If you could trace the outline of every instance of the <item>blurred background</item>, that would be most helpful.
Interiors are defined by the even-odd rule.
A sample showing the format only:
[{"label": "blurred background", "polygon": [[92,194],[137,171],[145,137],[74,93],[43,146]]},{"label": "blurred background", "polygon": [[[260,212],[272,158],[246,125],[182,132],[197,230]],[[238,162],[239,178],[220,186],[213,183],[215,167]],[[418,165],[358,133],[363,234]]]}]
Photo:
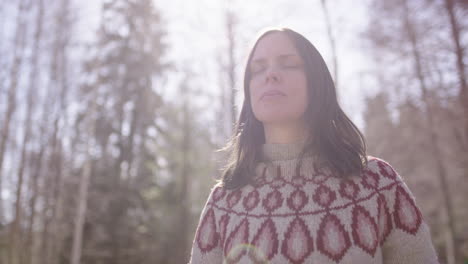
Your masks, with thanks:
[{"label": "blurred background", "polygon": [[213,152],[225,144],[231,135],[243,97],[242,77],[247,53],[258,31],[268,26],[287,26],[305,35],[323,55],[334,78],[341,106],[367,137],[368,154],[387,160],[403,177],[412,191],[432,232],[433,242],[443,263],[466,263],[468,256],[468,94],[466,75],[468,39],[468,2],[464,0],[396,0],[392,1],[298,0],[244,0],[105,0],[89,1],[67,0],[5,0],[0,2],[0,263],[15,264],[120,264],[146,263],[179,264],[188,262],[193,239],[202,208],[226,158],[223,153]]}]

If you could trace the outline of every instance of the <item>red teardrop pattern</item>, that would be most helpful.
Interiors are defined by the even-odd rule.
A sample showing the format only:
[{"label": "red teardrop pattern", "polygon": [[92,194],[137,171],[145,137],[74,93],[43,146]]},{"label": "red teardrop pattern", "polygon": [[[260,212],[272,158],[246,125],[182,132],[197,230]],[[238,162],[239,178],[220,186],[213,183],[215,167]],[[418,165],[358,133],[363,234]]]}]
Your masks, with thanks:
[{"label": "red teardrop pattern", "polygon": [[385,177],[393,180],[397,178],[397,174],[395,170],[387,163],[383,161],[379,160],[377,162],[379,168],[379,172]]},{"label": "red teardrop pattern", "polygon": [[201,251],[205,253],[210,251],[218,245],[219,239],[219,234],[217,233],[214,214],[213,208],[209,208],[204,216],[202,220],[199,228],[196,235],[197,244]]},{"label": "red teardrop pattern", "polygon": [[339,192],[341,196],[348,199],[353,200],[357,199],[360,190],[359,187],[354,181],[350,180],[344,180],[340,183],[340,187]]},{"label": "red teardrop pattern", "polygon": [[347,251],[351,246],[349,235],[346,231],[343,225],[338,218],[338,217],[332,214],[327,214],[323,219],[319,227],[317,235],[317,249],[323,254],[327,256],[334,261],[339,262],[343,257]]},{"label": "red teardrop pattern", "polygon": [[379,175],[376,173],[369,170],[365,170],[362,176],[362,180],[361,181],[364,187],[367,189],[373,190],[378,188],[379,186]]},{"label": "red teardrop pattern", "polygon": [[300,189],[296,189],[289,197],[287,200],[287,204],[290,209],[293,210],[297,211],[302,210],[303,207],[307,204],[308,200],[309,200],[304,191]]},{"label": "red teardrop pattern", "polygon": [[216,187],[216,188],[213,192],[213,197],[212,195],[213,200],[215,203],[222,199],[222,197],[223,199],[226,193],[226,190],[222,187]]},{"label": "red teardrop pattern", "polygon": [[239,201],[241,197],[242,193],[242,191],[243,190],[239,189],[232,192],[227,195],[227,205],[229,208],[233,208]]},{"label": "red teardrop pattern", "polygon": [[278,252],[279,243],[278,239],[278,235],[276,227],[273,221],[269,218],[262,223],[260,228],[257,233],[254,237],[251,244],[252,244],[251,250],[249,252],[249,257],[256,263],[263,263],[267,260],[271,260]]},{"label": "red teardrop pattern", "polygon": [[360,205],[356,205],[353,209],[352,214],[352,234],[355,244],[368,253],[374,257],[376,251],[379,244],[378,234],[378,230],[377,225],[374,220],[366,209]]},{"label": "red teardrop pattern", "polygon": [[379,233],[380,245],[382,246],[392,229],[392,220],[390,212],[384,197],[381,193],[377,199],[378,205],[378,217]]},{"label": "red teardrop pattern", "polygon": [[220,218],[219,223],[219,227],[220,241],[220,245],[222,245],[223,247],[226,237],[226,230],[229,223],[230,218],[229,214],[225,214]]},{"label": "red teardrop pattern", "polygon": [[329,207],[336,199],[336,193],[333,191],[328,187],[324,185],[320,185],[315,191],[313,196],[312,197],[313,200],[318,204],[323,207]]},{"label": "red teardrop pattern", "polygon": [[305,259],[312,253],[313,249],[313,239],[307,226],[302,218],[295,218],[289,225],[286,232],[282,245],[281,251],[284,256],[292,263],[304,263]]},{"label": "red teardrop pattern", "polygon": [[397,186],[395,196],[394,213],[395,227],[414,235],[418,230],[422,222],[422,217],[421,213],[410,196],[405,190],[402,186]]},{"label": "red teardrop pattern", "polygon": [[274,190],[267,194],[265,198],[264,198],[262,202],[262,206],[269,212],[271,213],[280,207],[282,206],[283,200],[282,194],[278,190]]},{"label": "red teardrop pattern", "polygon": [[249,193],[245,198],[244,196],[243,203],[244,208],[246,211],[250,211],[254,209],[258,204],[260,199],[259,198],[259,194],[257,190],[255,189]]},{"label": "red teardrop pattern", "polygon": [[248,247],[249,225],[249,221],[245,217],[241,222],[230,234],[227,239],[224,250],[224,254],[228,263],[235,263],[239,261],[242,256],[246,254]]}]

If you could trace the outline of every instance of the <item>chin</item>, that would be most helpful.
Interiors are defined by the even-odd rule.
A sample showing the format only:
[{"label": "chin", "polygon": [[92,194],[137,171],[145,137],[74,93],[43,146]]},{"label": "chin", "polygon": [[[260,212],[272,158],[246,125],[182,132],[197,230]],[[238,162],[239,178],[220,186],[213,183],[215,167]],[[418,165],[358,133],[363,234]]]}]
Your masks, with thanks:
[{"label": "chin", "polygon": [[257,116],[257,118],[260,122],[269,124],[270,123],[281,123],[293,120],[295,119],[295,117],[287,115],[286,116],[284,112],[271,112],[267,113],[264,113],[260,115]]},{"label": "chin", "polygon": [[275,123],[280,124],[282,123],[285,124],[298,121],[303,120],[305,109],[297,108],[279,107],[274,108],[266,109],[256,109],[260,111],[254,111],[254,115],[259,122],[266,124],[271,124]]}]

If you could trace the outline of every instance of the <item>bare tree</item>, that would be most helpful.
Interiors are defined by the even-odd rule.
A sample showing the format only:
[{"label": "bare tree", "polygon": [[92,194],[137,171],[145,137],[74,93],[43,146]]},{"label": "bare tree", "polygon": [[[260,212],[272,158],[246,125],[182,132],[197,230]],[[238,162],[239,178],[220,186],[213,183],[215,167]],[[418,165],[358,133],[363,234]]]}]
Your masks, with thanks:
[{"label": "bare tree", "polygon": [[187,76],[181,85],[181,94],[183,95],[182,104],[182,127],[183,135],[180,144],[180,151],[182,154],[180,174],[179,203],[179,216],[181,229],[177,245],[180,245],[180,249],[183,257],[179,260],[182,262],[186,259],[186,256],[190,253],[189,242],[189,236],[190,214],[190,208],[189,203],[191,179],[190,175],[191,167],[190,151],[192,147],[192,140],[193,135],[191,135],[192,127],[191,122],[189,93],[190,93],[188,86],[189,80]]},{"label": "bare tree", "polygon": [[227,5],[224,11],[224,19],[226,42],[226,47],[222,49],[218,55],[217,62],[218,60],[220,71],[219,70],[220,93],[219,97],[220,105],[219,109],[217,112],[217,118],[221,136],[219,140],[224,143],[232,134],[236,120],[237,122],[236,97],[236,76],[237,78],[236,65],[238,64],[236,56],[237,41],[236,38],[236,30],[238,22],[237,15],[231,6]]},{"label": "bare tree", "polygon": [[[19,72],[24,59],[24,50],[26,46],[27,30],[27,15],[31,6],[27,1],[21,0],[18,4],[18,12],[16,22],[16,28],[14,44],[14,52],[9,79],[10,83],[8,94],[8,103],[6,117],[4,121],[3,134],[0,140],[0,179],[4,155],[6,152],[6,144],[9,136],[10,124],[17,107],[17,92],[20,76]],[[18,173],[18,183],[16,191],[15,208],[14,218],[13,219],[9,234],[9,239],[10,241],[8,259],[10,264],[15,264],[19,262],[18,247],[21,232],[19,228],[21,219],[21,199],[24,165]],[[25,132],[24,140],[29,139],[29,133]],[[25,153],[25,146],[23,146],[22,156],[24,159]]]},{"label": "bare tree", "polygon": [[329,40],[332,53],[333,67],[333,74],[335,86],[338,87],[338,63],[336,47],[335,39],[332,28],[331,20],[327,5],[326,0],[321,0],[321,4],[325,19],[327,30],[327,35]]},{"label": "bare tree", "polygon": [[229,133],[232,133],[237,117],[237,114],[235,105],[236,89],[235,84],[236,86],[236,68],[237,62],[235,56],[236,42],[235,31],[237,20],[235,13],[230,8],[226,12],[226,23],[228,46],[228,64],[226,68],[227,73],[228,77],[229,100],[230,120],[230,126]]},{"label": "bare tree", "polygon": [[[428,5],[422,1],[408,1],[404,0],[394,3],[374,1],[373,18],[370,23],[368,34],[377,50],[376,57],[385,58],[387,63],[386,68],[381,70],[392,79],[391,84],[384,86],[394,86],[398,92],[405,93],[403,97],[415,97],[418,105],[422,108],[421,114],[424,118],[425,124],[425,129],[420,129],[426,139],[426,143],[430,148],[430,158],[433,162],[429,165],[434,167],[433,177],[438,181],[437,188],[441,195],[440,201],[445,211],[439,210],[439,215],[444,216],[446,220],[443,229],[447,235],[445,248],[448,262],[453,264],[457,261],[455,236],[456,237],[454,206],[455,195],[449,188],[449,173],[453,173],[451,162],[443,151],[446,145],[443,141],[444,132],[439,129],[437,124],[442,108],[438,107],[438,93],[442,92],[442,89],[436,89],[447,85],[436,79],[436,74],[441,75],[439,65],[433,62],[435,54],[440,55],[435,49],[447,53],[444,48],[437,44],[436,40],[445,34],[439,30],[445,26],[439,21],[427,22],[429,15],[436,10],[434,4]],[[420,7],[424,5],[426,9],[424,14],[415,15],[414,10]]]},{"label": "bare tree", "polygon": [[[31,120],[32,112],[36,105],[35,100],[37,95],[33,87],[37,84],[38,80],[39,67],[38,66],[40,58],[41,52],[42,35],[43,31],[44,13],[44,0],[39,0],[36,4],[37,13],[36,18],[35,24],[36,26],[34,34],[33,44],[33,48],[36,52],[33,53],[30,60],[31,70],[29,78],[30,82],[29,81],[28,101],[27,106],[28,110],[27,112],[26,131],[29,135],[31,128]],[[31,263],[32,259],[33,233],[33,224],[35,216],[35,202],[30,202],[30,213],[29,224],[27,232],[27,243],[26,247],[29,253],[25,254],[28,259],[27,263]],[[31,193],[31,198],[35,199],[35,187],[30,189]],[[35,186],[37,184],[36,177],[32,178],[32,186]],[[25,142],[23,146],[24,147],[26,142]],[[37,173],[37,170],[34,171]]]},{"label": "bare tree", "polygon": [[455,249],[455,220],[452,203],[450,197],[450,191],[448,185],[446,168],[443,161],[441,151],[439,145],[439,138],[435,130],[435,125],[433,120],[434,114],[430,102],[426,80],[423,70],[422,61],[417,39],[418,39],[414,26],[410,18],[410,12],[408,6],[407,0],[403,1],[404,11],[404,21],[411,46],[411,50],[413,58],[416,76],[419,82],[419,86],[427,115],[427,133],[429,133],[432,142],[431,146],[434,160],[438,171],[438,177],[443,197],[443,202],[447,213],[448,223],[448,232],[449,236],[448,241],[449,259],[448,263],[454,264],[456,260]]},{"label": "bare tree", "polygon": [[[72,249],[71,256],[70,264],[80,264],[81,262],[82,249],[83,239],[83,231],[85,219],[87,208],[88,192],[92,168],[93,157],[91,153],[92,143],[92,137],[87,137],[85,147],[86,155],[86,159],[81,174],[79,186],[78,207],[76,212],[76,216],[74,224],[73,239]],[[86,119],[87,123],[85,127],[86,127],[88,133],[90,134],[94,133],[95,129],[95,119],[91,116],[95,115],[96,108],[95,95],[91,99],[91,107],[87,113],[90,117]]]},{"label": "bare tree", "polygon": [[[466,73],[464,60],[465,56],[465,49],[461,42],[462,34],[462,28],[458,19],[455,13],[455,7],[456,3],[452,0],[445,0],[445,8],[449,18],[452,37],[453,42],[455,47],[456,66],[460,88],[458,97],[460,101],[460,104],[463,108],[464,115],[464,119],[462,120],[464,129],[464,135],[459,138],[459,143],[466,155],[463,156],[468,157],[468,89],[466,79]],[[468,177],[468,158],[462,159],[462,164],[465,164],[465,173]]]}]

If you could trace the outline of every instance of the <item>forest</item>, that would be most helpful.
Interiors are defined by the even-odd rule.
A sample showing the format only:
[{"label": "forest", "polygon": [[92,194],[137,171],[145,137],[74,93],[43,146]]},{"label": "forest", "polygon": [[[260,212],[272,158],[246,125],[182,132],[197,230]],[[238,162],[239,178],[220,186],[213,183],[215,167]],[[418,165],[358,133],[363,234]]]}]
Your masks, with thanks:
[{"label": "forest", "polygon": [[466,70],[468,47],[468,2],[464,0],[442,0],[346,1],[342,0],[286,1],[282,0],[266,1],[212,0],[187,1],[129,0],[78,1],[74,0],[11,0],[0,2],[0,264],[144,264],[149,263],[174,264],[187,263],[201,211],[215,180],[220,178],[226,155],[220,151],[231,137],[243,96],[243,74],[246,53],[255,34],[264,27],[283,25],[306,34],[323,54],[337,87],[340,104],[365,135],[368,154],[388,161],[402,176],[412,191],[430,229],[434,245],[441,261],[448,264],[468,263],[468,91]]}]

